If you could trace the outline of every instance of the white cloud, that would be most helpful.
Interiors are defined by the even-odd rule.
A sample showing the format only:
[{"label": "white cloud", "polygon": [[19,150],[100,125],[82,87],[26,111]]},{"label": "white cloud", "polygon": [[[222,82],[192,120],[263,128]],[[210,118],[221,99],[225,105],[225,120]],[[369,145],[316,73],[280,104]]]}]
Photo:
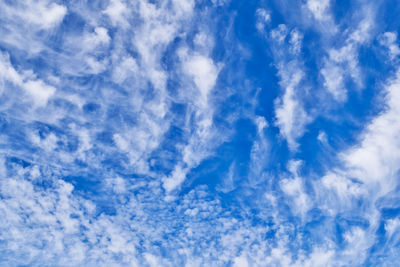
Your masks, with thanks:
[{"label": "white cloud", "polygon": [[280,44],[282,44],[284,41],[288,33],[288,30],[285,24],[279,24],[277,28],[272,30],[270,34],[271,34],[271,38],[273,39]]},{"label": "white cloud", "polygon": [[304,266],[317,267],[330,266],[334,266],[335,264],[335,259],[334,261],[335,254],[335,250],[331,249],[326,250],[321,248],[315,248],[307,260],[300,265]]},{"label": "white cloud", "polygon": [[5,53],[1,53],[0,56],[0,73],[3,85],[5,81],[9,81],[15,84],[21,84],[22,82],[22,78],[21,76],[10,63],[9,55]]},{"label": "white cloud", "polygon": [[324,145],[329,145],[328,138],[327,134],[325,133],[327,132],[321,131],[318,133],[317,140],[320,142]]},{"label": "white cloud", "polygon": [[300,178],[298,177],[297,177],[293,179],[283,179],[281,183],[281,187],[284,192],[290,197],[293,198],[294,207],[292,209],[295,214],[298,213],[304,216],[306,212],[310,209],[311,205],[310,206],[310,201],[307,195],[304,191],[302,183]]},{"label": "white cloud", "polygon": [[343,212],[350,209],[355,209],[357,205],[357,201],[367,194],[368,194],[368,190],[361,184],[357,181],[350,179],[346,175],[345,173],[336,173],[332,171],[323,176],[320,181],[314,183],[316,195],[315,199],[318,206],[323,208],[324,212],[325,213],[330,216],[334,216],[338,213]]},{"label": "white cloud", "polygon": [[85,47],[90,47],[92,50],[95,46],[96,47],[103,44],[108,45],[110,41],[110,38],[108,34],[108,30],[106,28],[102,27],[96,27],[93,33],[89,34],[86,35],[83,42],[84,42]]},{"label": "white cloud", "polygon": [[113,26],[115,26],[118,24],[120,24],[124,26],[127,26],[127,22],[125,17],[128,10],[126,6],[123,1],[119,0],[110,0],[109,4],[105,10],[102,12],[107,15],[108,15],[112,22]]},{"label": "white cloud", "polygon": [[398,233],[397,229],[398,230],[400,226],[400,219],[398,218],[394,218],[396,219],[390,219],[386,222],[384,227],[386,232],[387,237],[390,238],[394,235],[392,234]]},{"label": "white cloud", "polygon": [[308,0],[307,3],[307,7],[312,13],[316,20],[327,20],[331,17],[330,16],[328,13],[330,5],[330,0]]},{"label": "white cloud", "polygon": [[166,191],[169,192],[173,191],[175,189],[182,184],[183,181],[185,180],[188,170],[187,168],[184,169],[179,165],[175,167],[172,173],[169,177],[164,180],[163,186]]},{"label": "white cloud", "polygon": [[127,80],[129,78],[136,78],[138,73],[139,73],[139,68],[137,63],[135,59],[129,56],[124,58],[123,58],[119,64],[115,67],[112,74],[112,78],[114,82],[120,84]]},{"label": "white cloud", "polygon": [[347,244],[346,249],[343,253],[343,256],[348,257],[347,262],[351,264],[358,265],[363,263],[367,255],[367,251],[371,244],[370,243],[367,236],[367,232],[362,229],[358,227],[354,227],[348,231],[344,234],[344,238]]},{"label": "white cloud", "polygon": [[221,184],[217,186],[217,190],[222,191],[220,192],[226,193],[230,192],[235,189],[235,171],[236,165],[234,161],[229,167],[227,174],[225,175]]},{"label": "white cloud", "polygon": [[356,28],[348,34],[343,46],[339,48],[328,48],[328,56],[323,61],[323,66],[320,72],[324,79],[324,85],[330,94],[334,97],[336,101],[343,102],[347,100],[347,91],[345,83],[348,78],[352,79],[358,88],[362,88],[363,84],[363,79],[359,65],[358,58],[358,48],[370,40],[373,23],[374,15],[367,7],[362,13],[364,17],[359,21]]},{"label": "white cloud", "polygon": [[326,61],[324,68],[321,69],[321,73],[324,78],[324,85],[328,91],[333,96],[335,100],[340,101],[345,101],[347,98],[347,91],[344,84],[344,73],[342,68],[328,61]]},{"label": "white cloud", "polygon": [[305,191],[304,186],[302,179],[298,174],[299,169],[302,162],[297,160],[298,161],[293,161],[293,160],[288,163],[288,168],[293,176],[292,178],[288,178],[280,180],[280,186],[282,191],[292,200],[288,202],[291,203],[292,212],[297,215],[300,215],[304,220],[304,216],[311,207],[311,201],[309,197]]},{"label": "white cloud", "polygon": [[284,94],[281,99],[276,100],[275,105],[276,120],[275,124],[278,126],[283,137],[287,140],[289,148],[292,150],[296,150],[298,146],[297,139],[305,132],[305,127],[311,119],[305,111],[301,103],[298,99],[295,90],[302,80],[304,73],[293,64],[285,69],[284,66],[280,67],[281,85],[284,89]]},{"label": "white cloud", "polygon": [[303,36],[299,31],[295,29],[290,32],[290,37],[289,42],[290,46],[290,50],[293,54],[297,54],[301,52],[301,49]]},{"label": "white cloud", "polygon": [[271,19],[270,13],[266,10],[262,8],[260,8],[256,10],[256,16],[257,18],[256,27],[259,32],[263,33],[265,29],[264,29],[266,25],[267,25],[270,23]]},{"label": "white cloud", "polygon": [[400,142],[398,142],[397,137],[400,132],[400,108],[398,104],[400,100],[400,95],[399,91],[400,85],[400,72],[397,72],[395,78],[389,82],[386,88],[386,107],[383,113],[376,117],[365,129],[361,135],[359,145],[342,154],[342,156],[350,175],[358,179],[367,184],[379,184],[382,191],[386,192],[394,186],[396,174],[399,168],[400,157],[398,151],[400,151]]},{"label": "white cloud", "polygon": [[185,56],[182,60],[182,67],[185,73],[190,76],[193,80],[200,93],[198,102],[200,106],[205,107],[208,103],[208,95],[211,90],[214,86],[219,72],[219,68],[214,64],[213,60],[205,56],[199,55],[194,55],[192,56]]},{"label": "white cloud", "polygon": [[379,39],[380,44],[386,47],[389,51],[389,55],[392,60],[397,57],[400,53],[400,49],[398,45],[396,44],[397,38],[397,33],[393,32],[385,32]]},{"label": "white cloud", "polygon": [[67,12],[67,7],[63,6],[56,3],[45,0],[39,1],[28,0],[23,3],[21,7],[19,3],[14,6],[11,6],[4,4],[2,6],[5,12],[9,17],[18,18],[22,20],[35,25],[42,29],[48,29],[52,27],[57,26],[63,19]]},{"label": "white cloud", "polygon": [[[350,148],[339,154],[341,162],[340,166],[330,170],[322,179],[314,183],[314,190],[317,194],[316,201],[326,214],[332,216],[339,214],[351,214],[356,217],[368,221],[369,226],[365,228],[354,227],[346,231],[343,237],[347,244],[345,249],[338,256],[339,261],[355,265],[362,264],[366,258],[370,247],[376,242],[375,237],[376,232],[382,220],[380,211],[377,207],[378,200],[384,198],[398,186],[398,175],[400,163],[400,144],[397,137],[400,133],[399,120],[400,109],[398,104],[400,100],[400,74],[398,70],[394,77],[387,82],[384,88],[385,98],[385,107],[375,118],[370,121],[361,133],[358,142]],[[392,235],[397,223],[393,221],[386,221],[385,226],[388,237]],[[363,203],[360,210],[360,203]]]},{"label": "white cloud", "polygon": [[235,257],[233,261],[234,262],[233,265],[235,267],[247,267],[249,266],[248,262],[246,258],[242,256],[238,257]]},{"label": "white cloud", "polygon": [[[202,46],[200,51],[190,51],[185,47],[181,48],[178,52],[180,59],[182,72],[189,80],[185,79],[188,85],[187,89],[190,93],[190,97],[187,99],[187,92],[184,94],[187,101],[193,105],[192,110],[195,120],[194,128],[187,144],[181,149],[182,157],[182,162],[178,163],[169,177],[165,178],[163,186],[167,193],[171,192],[180,186],[186,178],[186,176],[191,169],[199,164],[204,158],[210,154],[210,150],[215,139],[214,132],[212,128],[213,124],[212,118],[213,114],[213,109],[210,104],[209,95],[215,85],[221,66],[218,66],[209,55],[211,47],[206,47]],[[199,43],[199,34],[194,37]]]},{"label": "white cloud", "polygon": [[3,83],[7,81],[23,89],[30,96],[35,107],[41,107],[46,106],[49,99],[55,94],[56,90],[53,86],[48,85],[43,81],[35,77],[31,72],[27,71],[24,73],[20,73],[11,65],[8,54],[0,54],[0,77]]},{"label": "white cloud", "polygon": [[270,36],[273,43],[274,60],[278,71],[278,75],[280,80],[279,84],[283,92],[282,96],[276,99],[274,103],[275,109],[275,120],[274,124],[279,128],[281,136],[286,139],[288,146],[291,151],[296,151],[298,147],[297,140],[304,134],[307,124],[313,119],[306,111],[303,105],[301,96],[306,90],[303,85],[306,80],[301,57],[302,33],[296,29],[290,30],[285,24],[280,24],[278,27],[272,30]]},{"label": "white cloud", "polygon": [[250,163],[248,177],[248,181],[251,187],[257,188],[261,182],[263,182],[266,176],[264,169],[269,159],[271,146],[268,139],[265,135],[264,131],[268,124],[264,117],[258,116],[254,117],[254,122],[257,127],[257,135],[253,143],[250,153]]},{"label": "white cloud", "polygon": [[50,97],[52,97],[55,93],[56,89],[54,87],[46,85],[42,80],[30,80],[23,84],[24,89],[32,96],[32,97],[36,106],[46,106],[47,103]]},{"label": "white cloud", "polygon": [[10,45],[30,55],[38,54],[40,52],[46,49],[46,46],[43,39],[37,38],[40,34],[46,33],[47,34],[57,28],[63,20],[68,11],[66,6],[58,4],[52,1],[46,0],[29,0],[21,2],[6,2],[2,1],[0,4],[0,10],[2,10],[2,27],[0,27],[0,33],[3,37],[0,41],[3,44]]}]

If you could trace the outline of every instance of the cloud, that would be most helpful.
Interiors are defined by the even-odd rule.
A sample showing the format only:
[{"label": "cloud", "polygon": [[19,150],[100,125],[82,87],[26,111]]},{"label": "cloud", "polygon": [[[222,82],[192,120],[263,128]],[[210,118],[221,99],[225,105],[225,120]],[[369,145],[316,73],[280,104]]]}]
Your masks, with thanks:
[{"label": "cloud", "polygon": [[25,20],[26,21],[33,24],[41,29],[48,29],[52,27],[57,26],[63,19],[67,12],[67,8],[65,6],[52,2],[46,0],[40,1],[34,1],[30,0],[23,3],[12,5],[2,4],[3,12],[7,17],[15,21]]},{"label": "cloud", "polygon": [[[397,120],[399,110],[398,105],[400,78],[398,70],[393,77],[387,81],[384,88],[385,100],[385,108],[365,126],[359,137],[359,142],[339,154],[341,165],[332,169],[317,182],[314,182],[314,190],[317,194],[317,202],[320,207],[324,207],[324,212],[331,216],[338,216],[338,214],[348,214],[348,220],[362,219],[369,223],[364,227],[354,227],[347,229],[343,236],[347,248],[340,252],[343,257],[342,261],[354,264],[362,264],[367,257],[368,251],[374,243],[375,234],[379,226],[379,222],[382,218],[382,211],[379,207],[379,200],[390,196],[392,190],[398,186],[397,178],[400,159],[397,155],[400,148],[397,141],[397,137],[400,131]],[[358,204],[362,202],[362,208],[357,210]]]},{"label": "cloud", "polygon": [[312,121],[311,117],[306,111],[300,97],[300,93],[306,91],[303,87],[306,78],[303,69],[303,63],[301,53],[302,41],[303,37],[301,32],[296,29],[289,30],[286,25],[280,24],[277,28],[273,29],[270,34],[275,56],[275,60],[280,81],[279,83],[283,92],[282,96],[276,99],[274,103],[276,120],[275,125],[279,127],[281,136],[285,138],[290,150],[296,151],[298,147],[297,139],[304,134],[306,125]]},{"label": "cloud", "polygon": [[328,57],[324,58],[323,65],[320,72],[324,80],[324,86],[336,101],[343,102],[347,100],[347,96],[346,81],[350,78],[358,88],[362,88],[363,84],[363,79],[359,65],[358,58],[358,51],[359,47],[369,41],[373,25],[374,14],[370,9],[366,8],[363,12],[364,17],[359,21],[356,28],[347,36],[343,46],[339,48],[328,48]]},{"label": "cloud", "polygon": [[287,35],[287,28],[285,24],[279,24],[277,28],[273,29],[270,34],[272,39],[281,44],[283,43]]},{"label": "cloud", "polygon": [[302,41],[303,37],[301,33],[297,30],[295,29],[291,31],[290,36],[289,45],[290,43],[290,50],[293,54],[297,54],[301,52]]},{"label": "cloud", "polygon": [[328,20],[330,16],[328,12],[329,10],[330,5],[330,1],[328,0],[308,0],[306,4],[307,7],[312,13],[316,20]]},{"label": "cloud", "polygon": [[303,163],[300,161],[290,161],[288,164],[288,168],[293,176],[292,178],[282,179],[280,182],[280,186],[283,192],[291,199],[292,205],[292,212],[299,215],[304,219],[304,217],[307,212],[312,206],[311,201],[309,197],[305,191],[302,179],[299,177],[298,173],[300,166]]},{"label": "cloud", "polygon": [[305,111],[301,103],[298,99],[295,91],[303,78],[304,73],[296,66],[294,62],[290,62],[288,67],[283,65],[280,67],[279,74],[281,77],[281,86],[285,89],[283,97],[275,101],[276,112],[276,120],[275,124],[279,127],[282,135],[287,140],[289,148],[292,150],[296,150],[298,146],[297,142],[297,138],[301,137],[305,130],[305,127],[311,119]]},{"label": "cloud", "polygon": [[400,131],[399,127],[400,123],[397,119],[400,112],[397,102],[400,100],[400,94],[398,93],[400,85],[400,74],[398,71],[392,80],[389,81],[385,89],[386,108],[380,115],[373,119],[369,125],[367,125],[363,133],[361,134],[359,146],[354,147],[342,155],[342,158],[345,162],[351,176],[356,177],[366,184],[372,186],[372,184],[379,185],[379,189],[383,192],[387,192],[396,184],[395,179],[398,169],[398,163],[400,159],[397,155],[397,151],[400,151],[400,144],[397,140],[397,136]]},{"label": "cloud", "polygon": [[261,33],[265,32],[264,31],[265,26],[269,24],[271,20],[271,18],[270,13],[266,10],[262,8],[258,8],[256,11],[256,15],[257,21],[256,26],[257,30]]},{"label": "cloud", "polygon": [[388,49],[389,55],[389,56],[392,60],[397,57],[400,53],[400,49],[396,43],[397,39],[397,33],[395,32],[385,32],[384,34],[380,36],[379,40],[380,44],[384,46]]},{"label": "cloud", "polygon": [[36,54],[46,49],[46,46],[43,39],[37,37],[44,33],[50,33],[59,26],[68,12],[67,7],[47,0],[36,1],[30,0],[25,2],[11,4],[7,2],[0,3],[0,8],[2,11],[2,25],[0,28],[0,32],[3,36],[1,43],[10,46],[17,48],[21,51],[28,54]]},{"label": "cloud", "polygon": [[122,26],[127,26],[127,22],[125,17],[128,10],[126,6],[123,1],[117,0],[111,0],[108,5],[106,9],[102,12],[107,15],[108,15],[110,19],[112,22],[113,26],[120,24],[124,25]]},{"label": "cloud", "polygon": [[30,74],[29,70],[24,73],[18,73],[16,69],[11,65],[10,60],[8,54],[0,54],[0,78],[2,79],[2,83],[9,82],[12,84],[21,88],[31,97],[33,105],[36,107],[41,107],[46,106],[49,99],[55,94],[56,90],[53,86],[48,85],[42,80],[36,78],[34,74]]},{"label": "cloud", "polygon": [[218,67],[214,64],[213,60],[205,56],[199,55],[195,55],[191,56],[183,56],[184,58],[182,63],[182,67],[186,74],[190,76],[193,80],[200,93],[198,103],[201,106],[206,106],[208,101],[208,95],[212,88],[214,87],[219,71]]},{"label": "cloud", "polygon": [[186,47],[182,47],[178,52],[181,64],[182,74],[186,77],[188,86],[187,90],[193,95],[188,99],[192,106],[192,110],[194,117],[194,128],[188,142],[181,150],[182,156],[182,161],[176,165],[171,175],[164,179],[164,188],[168,193],[179,187],[185,179],[189,171],[200,164],[201,160],[210,155],[211,145],[216,140],[213,128],[213,109],[210,103],[210,92],[215,87],[218,75],[221,68],[209,55],[211,48],[206,46],[212,41],[205,42],[204,33],[200,33],[195,36],[195,40],[201,49],[198,51],[189,51]]}]

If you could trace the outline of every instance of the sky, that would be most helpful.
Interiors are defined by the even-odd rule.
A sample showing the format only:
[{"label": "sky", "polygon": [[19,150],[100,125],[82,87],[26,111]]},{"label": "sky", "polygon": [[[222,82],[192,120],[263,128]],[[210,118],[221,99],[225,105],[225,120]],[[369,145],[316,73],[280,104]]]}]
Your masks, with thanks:
[{"label": "sky", "polygon": [[0,0],[0,266],[292,266],[397,266],[400,258],[400,7],[398,0],[356,0],[350,1],[320,0],[78,0],[28,0],[22,1]]}]

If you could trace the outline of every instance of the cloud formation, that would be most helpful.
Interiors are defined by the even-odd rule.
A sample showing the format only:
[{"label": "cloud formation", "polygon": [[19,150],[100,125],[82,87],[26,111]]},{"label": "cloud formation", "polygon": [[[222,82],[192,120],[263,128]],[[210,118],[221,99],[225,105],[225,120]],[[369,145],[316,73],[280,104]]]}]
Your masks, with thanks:
[{"label": "cloud formation", "polygon": [[386,3],[369,3],[362,0],[344,4],[333,1],[258,1],[246,5],[233,1],[206,1],[184,0],[157,1],[141,0],[77,1],[73,2],[39,0],[20,3],[5,1],[0,3],[0,219],[0,264],[6,266],[363,266],[394,266],[398,262],[400,233],[398,180],[400,161],[400,79],[397,22],[386,10],[394,8]]}]

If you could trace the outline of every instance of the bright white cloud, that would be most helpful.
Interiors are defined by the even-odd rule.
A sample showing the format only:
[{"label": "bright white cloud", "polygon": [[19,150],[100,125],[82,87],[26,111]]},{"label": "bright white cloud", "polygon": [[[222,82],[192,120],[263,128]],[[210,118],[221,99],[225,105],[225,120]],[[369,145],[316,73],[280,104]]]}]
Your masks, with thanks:
[{"label": "bright white cloud", "polygon": [[171,176],[164,180],[163,186],[166,191],[168,192],[172,191],[182,184],[183,181],[185,180],[188,170],[187,168],[183,169],[182,168],[182,167],[178,165],[173,171],[171,175]]},{"label": "bright white cloud", "polygon": [[298,161],[290,161],[288,164],[288,168],[293,176],[292,178],[282,179],[280,184],[281,188],[285,194],[289,197],[291,205],[292,211],[294,214],[299,215],[304,219],[304,217],[307,212],[311,207],[311,201],[309,197],[305,191],[302,179],[298,174],[300,166],[301,166],[302,162],[297,160]]},{"label": "bright white cloud", "polygon": [[280,80],[279,84],[282,89],[282,96],[276,99],[274,103],[275,109],[275,125],[279,128],[281,136],[287,141],[288,146],[291,151],[296,151],[298,147],[297,141],[305,132],[306,125],[312,121],[311,116],[306,112],[300,96],[307,90],[303,85],[306,80],[301,55],[302,40],[303,38],[302,33],[296,29],[290,30],[285,24],[280,24],[278,27],[272,30],[270,36],[274,44],[274,49],[276,65],[278,70],[278,75]]},{"label": "bright white cloud", "polygon": [[6,2],[2,1],[0,4],[0,10],[2,10],[2,26],[0,30],[1,35],[3,36],[1,42],[3,44],[10,45],[28,54],[37,54],[46,49],[47,49],[43,39],[38,38],[38,35],[45,33],[47,34],[56,29],[62,22],[68,11],[66,6],[47,0],[28,0],[21,2]]},{"label": "bright white cloud", "polygon": [[37,1],[28,0],[23,3],[22,6],[17,5],[11,6],[3,4],[2,6],[5,12],[8,16],[21,19],[33,24],[38,27],[42,29],[48,29],[52,27],[57,26],[63,19],[67,12],[67,8],[64,6],[47,0]]},{"label": "bright white cloud", "polygon": [[193,55],[184,57],[182,67],[186,74],[190,76],[193,80],[200,93],[198,102],[200,106],[206,106],[208,102],[208,95],[212,88],[214,87],[219,71],[218,67],[214,64],[213,60],[205,56],[199,55]]},{"label": "bright white cloud", "polygon": [[326,61],[325,65],[323,69],[321,69],[321,73],[324,78],[324,85],[328,91],[334,98],[335,100],[340,101],[345,101],[347,98],[347,91],[344,84],[344,75],[343,68],[340,67],[327,61]]},{"label": "bright white cloud", "polygon": [[30,96],[35,107],[41,107],[46,106],[49,99],[55,94],[56,90],[53,86],[48,85],[43,81],[39,79],[35,78],[35,76],[28,71],[24,73],[18,73],[16,69],[11,65],[8,54],[2,54],[0,57],[0,77],[3,81],[3,83],[7,81],[23,89]]},{"label": "bright white cloud", "polygon": [[215,135],[212,128],[213,124],[212,119],[213,113],[213,109],[210,103],[209,95],[216,84],[217,78],[221,67],[209,57],[211,47],[206,46],[211,42],[206,42],[206,39],[203,32],[195,36],[195,40],[202,49],[198,52],[189,51],[186,47],[180,49],[178,52],[181,62],[182,73],[188,78],[188,90],[191,94],[188,98],[184,97],[193,105],[193,112],[195,120],[195,128],[189,140],[187,145],[182,148],[182,162],[177,164],[169,177],[164,178],[164,182],[163,186],[167,193],[172,191],[179,187],[186,178],[186,176],[192,168],[197,166],[202,160],[210,154],[211,145],[215,140]]},{"label": "bright white cloud", "polygon": [[40,106],[45,106],[47,103],[50,97],[53,96],[56,90],[54,87],[46,85],[43,81],[39,80],[31,80],[26,82],[23,86],[24,88],[33,98],[35,105]]},{"label": "bright white cloud", "polygon": [[[394,77],[387,82],[384,89],[385,97],[385,108],[368,124],[360,135],[359,142],[352,147],[342,152],[339,156],[342,162],[339,168],[332,169],[318,182],[314,182],[314,189],[317,193],[317,201],[320,207],[324,207],[325,213],[331,216],[336,214],[351,213],[358,209],[359,202],[363,201],[363,209],[357,211],[357,215],[368,221],[369,226],[365,228],[354,227],[344,234],[344,239],[347,243],[347,247],[341,254],[341,261],[357,265],[362,263],[367,256],[367,252],[374,242],[374,237],[380,222],[380,212],[376,205],[378,199],[383,198],[398,186],[397,178],[399,169],[400,158],[399,157],[400,145],[397,139],[400,132],[398,117],[400,112],[399,106],[400,92],[400,74],[398,70]],[[390,235],[395,227],[392,222],[388,222],[385,227],[386,231]]]},{"label": "bright white cloud", "polygon": [[280,129],[281,134],[287,140],[289,148],[295,151],[298,147],[297,140],[305,131],[305,127],[310,120],[310,118],[305,111],[297,97],[295,90],[300,83],[304,75],[302,71],[295,66],[292,65],[292,69],[285,70],[282,65],[280,71],[280,75],[282,78],[281,85],[285,91],[281,99],[278,99],[275,104],[276,108],[276,124]]},{"label": "bright white cloud", "polygon": [[353,176],[367,184],[379,184],[379,189],[386,192],[394,187],[396,183],[395,178],[399,168],[400,157],[398,151],[400,151],[400,144],[396,138],[400,132],[400,122],[399,120],[400,108],[398,104],[400,100],[400,72],[397,72],[395,78],[388,83],[386,90],[386,107],[383,113],[375,118],[365,129],[361,136],[360,144],[342,155],[343,160],[344,160],[349,171],[349,175]]},{"label": "bright white cloud", "polygon": [[324,86],[336,101],[343,102],[347,100],[346,80],[350,79],[355,83],[358,88],[362,88],[363,84],[363,79],[359,65],[358,58],[358,51],[359,47],[369,41],[373,25],[374,15],[367,7],[362,13],[364,17],[357,23],[357,27],[349,34],[342,47],[338,48],[328,48],[328,57],[323,60],[323,66],[320,72],[324,80]]}]

